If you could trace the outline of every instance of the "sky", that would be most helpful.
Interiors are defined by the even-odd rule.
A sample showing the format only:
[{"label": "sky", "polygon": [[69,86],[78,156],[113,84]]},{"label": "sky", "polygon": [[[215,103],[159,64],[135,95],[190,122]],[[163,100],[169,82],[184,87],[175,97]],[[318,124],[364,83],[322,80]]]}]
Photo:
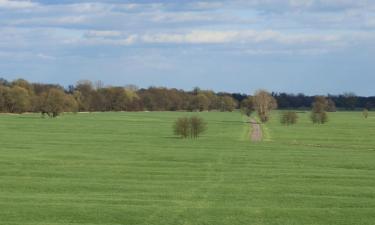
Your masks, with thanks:
[{"label": "sky", "polygon": [[353,92],[359,95],[375,95],[375,0],[175,0],[54,0],[0,0],[0,76],[9,80],[23,78],[33,82],[58,83],[65,86],[75,83],[79,80],[102,80],[104,84],[121,86],[132,83],[140,87],[157,86],[173,87],[189,90],[196,86],[217,91],[252,93],[259,88],[277,92],[316,94],[337,94],[345,92]]}]

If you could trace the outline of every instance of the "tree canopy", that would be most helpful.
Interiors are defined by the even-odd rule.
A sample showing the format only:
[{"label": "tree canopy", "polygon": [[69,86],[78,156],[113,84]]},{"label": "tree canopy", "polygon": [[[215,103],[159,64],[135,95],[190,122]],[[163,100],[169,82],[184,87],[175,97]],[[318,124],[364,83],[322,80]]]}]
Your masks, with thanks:
[{"label": "tree canopy", "polygon": [[[267,111],[274,108],[277,105],[279,109],[310,109],[314,100],[315,96],[307,96],[303,94],[271,93],[258,92],[253,96],[240,93],[215,92],[211,90],[203,90],[199,88],[195,88],[189,91],[173,88],[160,87],[138,88],[134,85],[114,86],[105,86],[103,82],[93,82],[86,80],[80,81],[75,85],[70,85],[66,88],[56,84],[31,83],[23,79],[19,79],[12,81],[0,78],[0,112],[16,113],[31,112],[37,112],[42,113],[48,110],[52,114],[58,115],[62,112],[69,112],[84,111],[88,112],[97,111],[187,111],[208,111],[212,110],[221,111],[232,111],[240,108],[245,115],[250,115],[253,111],[257,111],[266,121],[268,117]],[[327,111],[363,109],[371,110],[375,105],[375,97],[361,97],[349,92],[341,95],[332,95],[324,96],[328,99]],[[266,103],[262,100],[267,100]]]}]

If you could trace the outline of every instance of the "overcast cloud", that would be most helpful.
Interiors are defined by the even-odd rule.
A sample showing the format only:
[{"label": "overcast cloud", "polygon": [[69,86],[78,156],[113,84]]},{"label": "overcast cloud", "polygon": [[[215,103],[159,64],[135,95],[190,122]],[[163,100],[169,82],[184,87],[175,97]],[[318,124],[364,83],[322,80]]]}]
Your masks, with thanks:
[{"label": "overcast cloud", "polygon": [[373,58],[375,58],[375,1],[367,0],[241,0],[193,1],[170,0],[112,1],[67,1],[42,1],[0,0],[0,76],[10,79],[22,77],[32,81],[60,83],[66,86],[81,79],[102,80],[108,84],[124,85],[131,83],[144,87],[156,85],[189,89],[195,86],[222,91],[251,92],[258,88],[264,88],[275,91],[302,92],[313,94],[340,93],[346,91],[352,91],[364,95],[375,95],[373,86],[375,79]]}]

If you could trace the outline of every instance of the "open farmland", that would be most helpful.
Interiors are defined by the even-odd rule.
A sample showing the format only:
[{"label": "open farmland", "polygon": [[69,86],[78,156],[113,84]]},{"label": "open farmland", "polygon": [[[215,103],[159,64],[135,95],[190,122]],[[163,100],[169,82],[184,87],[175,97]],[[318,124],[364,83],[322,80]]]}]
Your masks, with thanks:
[{"label": "open farmland", "polygon": [[343,112],[331,113],[329,123],[322,125],[314,125],[310,122],[308,113],[299,113],[300,121],[297,125],[288,127],[280,125],[276,111],[270,123],[262,126],[264,142],[251,143],[249,139],[250,126],[239,113],[198,113],[208,122],[208,131],[198,140],[183,140],[173,136],[172,125],[176,118],[195,113],[144,112],[140,113],[98,113],[66,114],[56,119],[41,119],[39,114],[11,115],[0,115],[0,225],[91,225],[96,224],[111,225],[128,224],[193,225],[197,224],[228,225],[261,224],[270,225],[373,225],[375,220],[375,115],[373,111],[367,120],[362,117],[360,112]]}]

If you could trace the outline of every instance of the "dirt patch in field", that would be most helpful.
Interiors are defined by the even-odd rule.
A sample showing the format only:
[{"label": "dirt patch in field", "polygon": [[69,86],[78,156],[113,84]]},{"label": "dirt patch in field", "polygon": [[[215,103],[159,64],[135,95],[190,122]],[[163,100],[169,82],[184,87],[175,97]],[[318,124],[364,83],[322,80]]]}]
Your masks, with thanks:
[{"label": "dirt patch in field", "polygon": [[250,137],[251,141],[256,142],[258,142],[262,141],[262,131],[261,126],[255,119],[251,119],[250,122],[251,128],[251,132]]}]

